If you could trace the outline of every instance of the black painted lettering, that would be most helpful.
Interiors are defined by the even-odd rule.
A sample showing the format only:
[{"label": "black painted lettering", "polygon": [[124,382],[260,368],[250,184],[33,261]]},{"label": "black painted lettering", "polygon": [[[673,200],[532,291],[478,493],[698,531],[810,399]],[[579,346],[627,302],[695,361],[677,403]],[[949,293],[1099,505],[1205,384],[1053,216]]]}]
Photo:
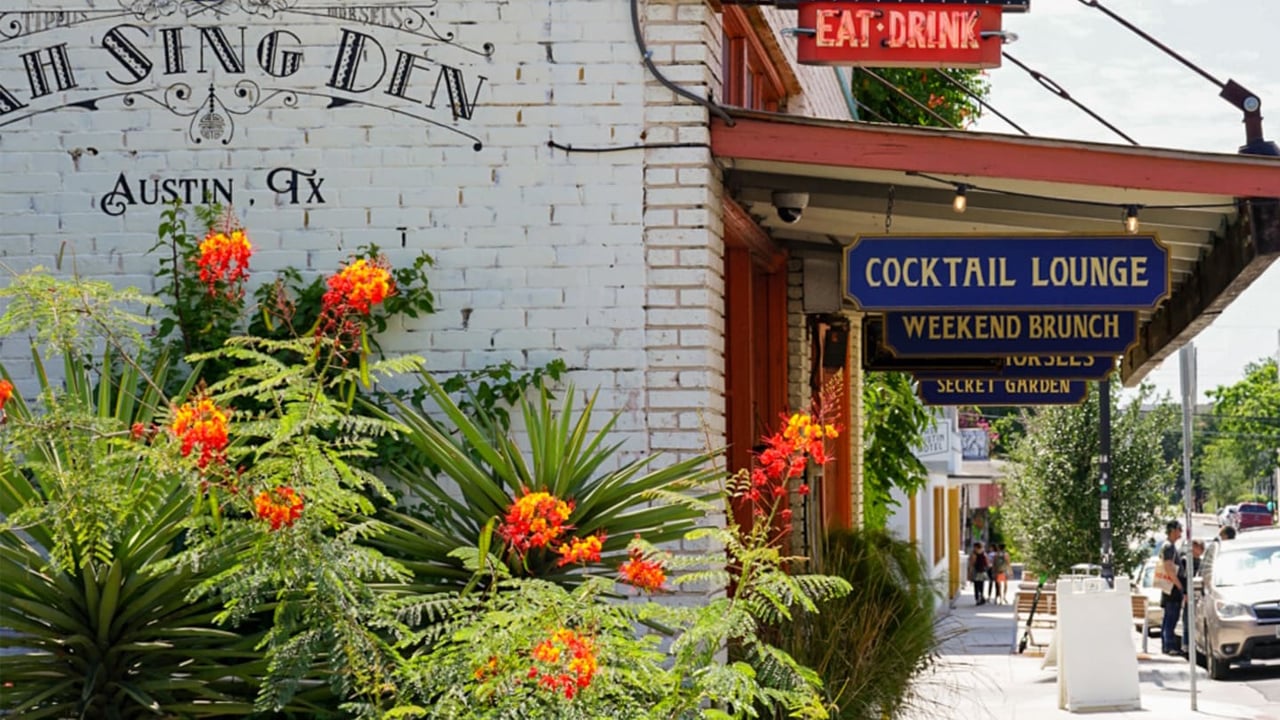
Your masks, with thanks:
[{"label": "black painted lettering", "polygon": [[215,178],[210,181],[211,189],[207,188],[204,191],[204,197],[203,201],[207,203],[218,203],[228,205],[233,204],[233,181],[229,179],[224,181]]},{"label": "black painted lettering", "polygon": [[[358,93],[367,92],[378,85],[386,73],[386,56],[380,44],[372,36],[344,28],[330,79],[326,86],[342,91]],[[366,51],[375,51],[378,62],[378,77],[369,84],[358,88],[356,82],[360,66],[366,60]]]},{"label": "black painted lettering", "polygon": [[181,74],[185,72],[185,58],[182,37],[182,28],[165,28],[160,30],[163,46],[165,62],[165,75],[171,75]]},{"label": "black painted lettering", "polygon": [[175,178],[167,178],[162,181],[161,185],[163,192],[165,202],[172,202],[180,198],[176,188],[177,182]]},{"label": "black painted lettering", "polygon": [[408,96],[407,89],[412,72],[415,67],[425,67],[417,62],[430,63],[430,59],[425,56],[412,54],[402,50],[397,50],[397,59],[387,87],[386,94],[405,99],[421,102]]},{"label": "black painted lettering", "polygon": [[136,201],[132,193],[125,175],[122,171],[113,187],[112,191],[104,195],[100,203],[100,209],[106,214],[114,217],[122,215],[130,205],[135,205]]},{"label": "black painted lettering", "polygon": [[123,32],[127,29],[139,32],[144,38],[149,36],[144,29],[130,24],[123,24],[110,29],[103,38],[101,45],[120,64],[127,75],[123,77],[119,77],[108,70],[107,77],[118,84],[127,85],[135,84],[147,78],[152,71],[153,63]]},{"label": "black painted lettering", "polygon": [[245,27],[240,28],[241,39],[239,55],[235,50],[222,27],[200,27],[200,73],[208,72],[205,65],[205,51],[206,47],[211,50],[224,71],[234,74],[243,74],[245,69],[244,59],[245,55]]},{"label": "black painted lettering", "polygon": [[258,46],[257,56],[260,67],[271,76],[279,78],[289,77],[299,71],[303,56],[302,52],[295,49],[282,49],[282,39],[291,39],[296,46],[300,46],[301,42],[300,38],[292,32],[283,30],[277,30],[269,33],[261,40]]},{"label": "black painted lettering", "polygon": [[[146,180],[139,181],[139,189],[138,198],[140,203],[144,205],[154,205],[160,203],[160,183],[158,179],[152,179],[150,183]],[[148,185],[152,190],[152,194],[148,197]]]},{"label": "black painted lettering", "polygon": [[454,120],[463,119],[471,120],[473,114],[475,102],[484,83],[487,78],[483,76],[478,76],[479,80],[471,97],[467,98],[466,89],[461,70],[457,68],[441,64],[441,70],[430,100],[426,105],[434,109],[441,84],[445,84]]},{"label": "black painted lettering", "polygon": [[28,106],[19,101],[9,90],[0,84],[0,116],[15,112]]},{"label": "black painted lettering", "polygon": [[194,193],[195,189],[202,184],[202,181],[191,178],[183,178],[178,181],[182,188],[182,196],[183,202],[188,203],[201,202],[205,199],[202,197],[196,197]]},{"label": "black painted lettering", "polygon": [[54,92],[46,75],[46,69],[53,72],[53,84],[57,91],[65,91],[78,87],[69,60],[66,42],[58,45],[26,53],[20,56],[24,64],[33,99],[43,97]]}]

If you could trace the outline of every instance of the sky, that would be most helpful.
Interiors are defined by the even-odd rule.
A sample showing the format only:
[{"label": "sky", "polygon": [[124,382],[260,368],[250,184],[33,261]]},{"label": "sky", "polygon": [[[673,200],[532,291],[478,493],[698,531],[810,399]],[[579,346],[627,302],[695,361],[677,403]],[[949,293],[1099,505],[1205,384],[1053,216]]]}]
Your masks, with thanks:
[{"label": "sky", "polygon": [[[1245,138],[1241,112],[1219,97],[1217,87],[1102,13],[1078,0],[1031,0],[1030,12],[1005,16],[1004,28],[1020,36],[1004,50],[1047,77],[1144,146],[1235,154]],[[1100,0],[1100,4],[1126,19],[1222,81],[1233,79],[1261,98],[1265,139],[1280,141],[1280,0]],[[1193,340],[1197,349],[1197,388],[1202,400],[1205,391],[1243,378],[1245,363],[1277,354],[1280,313],[1280,265],[1278,261]],[[1124,140],[1063,99],[1058,98],[1008,60],[1002,67],[988,71],[991,104],[1033,135],[1124,144]],[[1146,379],[1175,400],[1180,396],[1178,357],[1176,352]],[[978,120],[975,130],[1005,133],[1017,132],[993,114]]]}]

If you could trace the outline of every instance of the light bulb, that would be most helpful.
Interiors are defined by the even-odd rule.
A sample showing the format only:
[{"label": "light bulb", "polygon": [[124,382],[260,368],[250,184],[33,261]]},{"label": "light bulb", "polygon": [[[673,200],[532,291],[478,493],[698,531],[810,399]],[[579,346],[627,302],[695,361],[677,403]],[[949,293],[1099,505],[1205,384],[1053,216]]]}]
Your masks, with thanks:
[{"label": "light bulb", "polygon": [[956,193],[953,200],[953,208],[956,213],[963,213],[967,208],[967,199],[966,195],[967,189],[965,185],[956,185]]},{"label": "light bulb", "polygon": [[1138,209],[1137,205],[1129,205],[1126,209],[1124,222],[1126,231],[1131,234],[1137,233],[1139,228]]}]

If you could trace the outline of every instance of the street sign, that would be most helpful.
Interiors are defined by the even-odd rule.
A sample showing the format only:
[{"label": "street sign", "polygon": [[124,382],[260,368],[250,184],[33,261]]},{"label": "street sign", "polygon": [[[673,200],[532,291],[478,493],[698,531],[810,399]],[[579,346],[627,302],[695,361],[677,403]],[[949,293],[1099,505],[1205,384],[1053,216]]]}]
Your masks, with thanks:
[{"label": "street sign", "polygon": [[918,395],[926,405],[1024,406],[1041,405],[1076,405],[1084,400],[1088,391],[1087,382],[1082,380],[1050,379],[1002,379],[957,377],[953,378],[922,380],[918,381]]},{"label": "street sign", "polygon": [[890,312],[885,314],[883,343],[896,357],[945,357],[1038,354],[1100,355],[1123,355],[1137,340],[1137,314],[1129,311],[1022,312]]},{"label": "street sign", "polygon": [[919,379],[968,378],[1003,379],[1034,378],[1050,379],[1101,380],[1109,377],[1116,367],[1115,358],[1110,356],[1010,356],[1000,359],[1000,369],[969,372],[963,371],[917,371],[913,374]]},{"label": "street sign", "polygon": [[991,311],[1030,310],[1153,309],[1170,294],[1170,251],[1153,235],[1099,235],[927,236],[861,235],[845,251],[843,270],[845,295],[864,311],[912,310]]},{"label": "street sign", "polygon": [[802,30],[797,39],[797,61],[803,64],[922,68],[992,68],[1000,66],[1002,41],[1002,8],[1000,4],[911,3],[843,2],[825,1],[799,3],[798,24]]}]

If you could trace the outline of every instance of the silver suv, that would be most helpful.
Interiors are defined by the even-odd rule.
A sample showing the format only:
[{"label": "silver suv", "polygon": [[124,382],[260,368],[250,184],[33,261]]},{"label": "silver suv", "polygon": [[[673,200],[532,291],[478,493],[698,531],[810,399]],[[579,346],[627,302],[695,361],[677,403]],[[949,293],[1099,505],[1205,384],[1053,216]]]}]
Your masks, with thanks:
[{"label": "silver suv", "polygon": [[1280,658],[1280,528],[1241,532],[1236,539],[1210,543],[1201,563],[1203,591],[1197,602],[1197,649],[1204,654],[1210,676],[1215,679],[1226,678],[1232,662],[1255,659]]}]

